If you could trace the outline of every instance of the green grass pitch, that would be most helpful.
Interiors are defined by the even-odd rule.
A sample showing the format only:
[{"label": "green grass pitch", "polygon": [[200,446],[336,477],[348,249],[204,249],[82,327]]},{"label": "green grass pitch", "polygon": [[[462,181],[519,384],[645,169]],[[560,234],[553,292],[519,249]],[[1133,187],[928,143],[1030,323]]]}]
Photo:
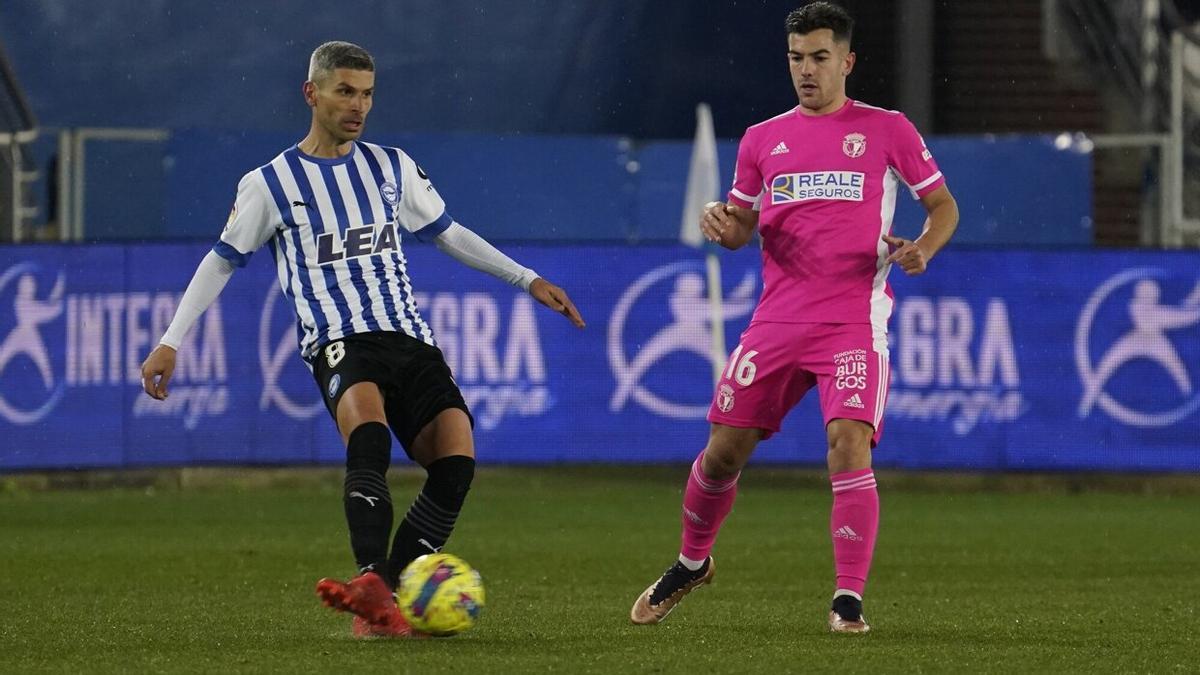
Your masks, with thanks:
[{"label": "green grass pitch", "polygon": [[[338,486],[333,480],[297,487],[26,492],[12,489],[0,495],[0,672],[500,672],[723,673],[760,672],[1194,672],[1200,652],[1196,604],[1200,591],[1200,494],[1156,495],[1054,491],[1033,493],[889,490],[889,471],[880,472],[883,521],[865,610],[874,630],[867,636],[830,636],[824,624],[833,575],[827,524],[830,495],[807,474],[751,468],[744,474],[737,503],[716,546],[716,583],[695,593],[661,626],[632,626],[627,613],[636,595],[671,562],[677,549],[680,494],[687,468],[483,469],[448,549],[474,564],[484,576],[489,602],[476,629],[455,638],[413,641],[350,639],[349,618],[320,607],[312,591],[317,578],[352,572]],[[415,472],[393,474],[392,487],[400,513],[419,485]]]}]

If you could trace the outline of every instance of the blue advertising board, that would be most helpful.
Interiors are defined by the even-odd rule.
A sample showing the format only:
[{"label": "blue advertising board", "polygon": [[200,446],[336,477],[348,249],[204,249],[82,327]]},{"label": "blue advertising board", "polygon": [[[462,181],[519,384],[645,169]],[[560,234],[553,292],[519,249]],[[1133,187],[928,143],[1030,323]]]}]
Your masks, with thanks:
[{"label": "blue advertising board", "polygon": [[[1200,253],[949,250],[922,277],[891,276],[898,299],[890,331],[891,389],[876,465],[916,469],[1199,471],[1200,455]],[[169,322],[182,291],[207,247],[196,244],[0,247],[0,470],[173,465],[339,463],[343,450],[311,377],[296,352],[292,315],[279,293],[268,256],[258,256],[239,272],[182,345],[169,399],[155,402],[140,391],[139,363]],[[589,325],[581,331],[516,289],[460,265],[430,246],[407,246],[418,301],[477,419],[477,450],[482,463],[685,462],[696,456],[708,436],[704,417],[711,395],[703,260],[697,252],[678,246],[511,246],[509,254],[569,290]],[[813,391],[784,422],[783,431],[761,445],[754,462],[821,465],[826,444]],[[759,253],[750,248],[722,255],[728,345],[735,346],[761,290]]]}]

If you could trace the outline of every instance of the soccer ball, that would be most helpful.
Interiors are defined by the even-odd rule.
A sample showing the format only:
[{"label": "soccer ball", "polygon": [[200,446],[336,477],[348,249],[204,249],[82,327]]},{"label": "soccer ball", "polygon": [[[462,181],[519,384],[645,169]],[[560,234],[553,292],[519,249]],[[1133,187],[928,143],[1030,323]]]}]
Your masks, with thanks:
[{"label": "soccer ball", "polygon": [[404,617],[414,629],[436,636],[449,636],[463,632],[474,625],[485,603],[485,594],[480,574],[463,560],[451,554],[437,553],[419,557],[407,566],[401,575],[397,595],[398,606]]}]

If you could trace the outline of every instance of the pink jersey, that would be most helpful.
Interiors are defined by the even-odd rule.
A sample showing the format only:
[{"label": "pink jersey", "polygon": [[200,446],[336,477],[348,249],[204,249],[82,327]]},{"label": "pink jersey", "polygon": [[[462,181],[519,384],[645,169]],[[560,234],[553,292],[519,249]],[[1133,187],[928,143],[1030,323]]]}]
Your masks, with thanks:
[{"label": "pink jersey", "polygon": [[797,108],[748,128],[739,145],[734,183],[728,199],[731,203],[760,211],[758,227],[762,241],[764,290],[752,321],[792,323],[869,323],[883,335],[894,302],[886,278],[890,265],[883,264],[890,251],[880,236],[890,232],[898,188],[902,181],[917,198],[944,185],[944,179],[919,133],[903,114],[849,100],[839,111],[820,116],[807,116]]}]

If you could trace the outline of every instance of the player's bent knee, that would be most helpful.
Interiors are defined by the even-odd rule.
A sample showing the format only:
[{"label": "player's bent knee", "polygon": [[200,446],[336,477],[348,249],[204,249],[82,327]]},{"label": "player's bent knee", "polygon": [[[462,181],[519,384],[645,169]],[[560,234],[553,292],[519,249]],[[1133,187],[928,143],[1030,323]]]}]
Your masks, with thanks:
[{"label": "player's bent knee", "polygon": [[870,435],[862,436],[858,434],[840,434],[838,435],[830,435],[828,442],[828,448],[831,453],[846,454],[853,454],[870,450]]},{"label": "player's bent knee", "polygon": [[716,449],[710,446],[705,450],[702,470],[707,477],[716,480],[722,480],[730,478],[737,474],[743,467],[745,459],[735,453],[720,449]]},{"label": "player's bent knee", "polygon": [[701,468],[710,479],[725,479],[733,477],[742,469],[752,454],[763,433],[760,429],[731,427],[714,423],[704,454],[705,458]]},{"label": "player's bent knee", "polygon": [[828,457],[829,467],[838,467],[865,468],[871,464],[871,442],[874,432],[872,425],[857,420],[835,419],[827,427]]},{"label": "player's bent knee", "polygon": [[365,469],[385,474],[390,463],[391,451],[391,438],[390,431],[386,425],[378,422],[366,422],[355,427],[348,435],[346,462],[347,470]]},{"label": "player's bent knee", "polygon": [[830,452],[853,452],[861,450],[869,450],[872,437],[874,433],[874,429],[870,424],[856,420],[840,419],[832,420],[827,429],[827,438]]}]

